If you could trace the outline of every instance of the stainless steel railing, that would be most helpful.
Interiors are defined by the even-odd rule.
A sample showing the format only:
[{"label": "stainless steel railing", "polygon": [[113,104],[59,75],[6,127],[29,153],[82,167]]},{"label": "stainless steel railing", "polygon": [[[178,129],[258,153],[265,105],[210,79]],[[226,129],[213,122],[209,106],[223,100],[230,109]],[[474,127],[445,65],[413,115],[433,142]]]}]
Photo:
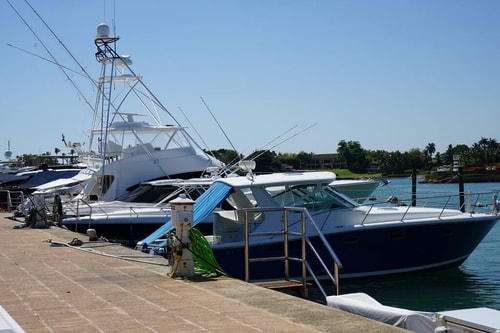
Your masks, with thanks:
[{"label": "stainless steel railing", "polygon": [[[252,208],[244,209],[245,215],[245,250],[245,281],[250,282],[250,264],[258,262],[280,261],[284,261],[284,277],[285,281],[290,281],[289,262],[293,261],[301,263],[302,288],[307,291],[308,272],[326,299],[327,295],[320,283],[318,278],[312,267],[307,260],[307,250],[314,255],[321,266],[336,287],[337,296],[339,293],[339,270],[343,266],[341,262],[306,208],[288,207],[281,207],[279,208]],[[274,236],[279,235],[283,236],[283,256],[273,257],[268,257],[250,258],[250,237]],[[273,211],[282,211],[283,230],[260,232],[250,232],[249,227],[250,222],[249,217],[249,213],[263,213]],[[314,236],[319,238],[319,244],[323,246],[326,251],[333,261],[333,272],[326,265],[324,259],[320,256],[319,252],[309,238],[307,231],[308,226],[315,229]],[[288,228],[288,212],[301,213],[301,232],[291,232]],[[289,256],[289,243],[290,237],[300,238],[301,246],[301,254],[300,258]]]}]

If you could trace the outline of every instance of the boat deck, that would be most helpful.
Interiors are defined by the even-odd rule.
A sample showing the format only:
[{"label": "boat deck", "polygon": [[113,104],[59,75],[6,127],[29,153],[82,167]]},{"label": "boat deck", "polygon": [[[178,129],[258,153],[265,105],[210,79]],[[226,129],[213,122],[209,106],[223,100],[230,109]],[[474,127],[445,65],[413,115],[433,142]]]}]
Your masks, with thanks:
[{"label": "boat deck", "polygon": [[[122,246],[99,242],[88,242],[84,235],[53,227],[49,229],[13,229],[20,223],[9,219],[11,213],[0,213],[0,304],[25,332],[235,332],[406,332],[401,329],[393,327],[300,298],[226,277],[201,277],[172,279],[166,276],[164,259],[147,255]],[[67,246],[76,237],[84,243],[77,247]]]}]

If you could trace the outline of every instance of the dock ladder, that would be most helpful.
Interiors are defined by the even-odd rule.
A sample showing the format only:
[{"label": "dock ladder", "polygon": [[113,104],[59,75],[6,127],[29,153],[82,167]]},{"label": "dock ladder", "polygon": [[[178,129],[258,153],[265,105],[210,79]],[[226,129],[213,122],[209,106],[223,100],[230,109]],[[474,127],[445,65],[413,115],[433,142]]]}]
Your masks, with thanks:
[{"label": "dock ladder", "polygon": [[[281,280],[277,280],[258,282],[253,283],[266,288],[277,290],[294,289],[294,290],[301,289],[304,297],[308,299],[308,289],[311,285],[308,281],[308,273],[317,286],[325,297],[328,297],[312,268],[308,263],[306,254],[308,249],[316,258],[335,286],[337,295],[339,294],[339,271],[342,267],[342,263],[337,256],[306,208],[288,207],[282,207],[278,208],[250,208],[244,209],[245,217],[245,246],[244,250],[245,254],[245,281],[250,283],[250,264],[259,262],[284,261],[284,278]],[[283,256],[273,257],[268,257],[250,258],[250,237],[269,236],[278,236],[283,235]],[[283,229],[269,232],[249,232],[249,213],[261,213],[281,210],[282,214]],[[333,274],[323,260],[307,235],[307,226],[315,228],[317,236],[320,240],[319,244],[325,247],[325,252],[329,254],[333,260]],[[301,213],[301,232],[290,232],[288,222],[288,213]],[[301,258],[289,256],[289,242],[290,236],[295,237],[300,237],[301,245]],[[297,280],[291,279],[289,269],[290,260],[301,264],[301,280]]]}]

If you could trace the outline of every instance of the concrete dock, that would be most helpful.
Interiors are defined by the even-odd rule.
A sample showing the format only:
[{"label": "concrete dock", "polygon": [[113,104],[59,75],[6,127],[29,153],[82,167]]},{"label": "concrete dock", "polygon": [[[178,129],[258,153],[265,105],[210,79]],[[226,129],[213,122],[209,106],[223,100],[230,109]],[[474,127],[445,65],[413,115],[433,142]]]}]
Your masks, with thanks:
[{"label": "concrete dock", "polygon": [[[88,237],[55,227],[47,229],[13,228],[22,222],[11,219],[12,213],[0,213],[0,304],[25,332],[185,332],[390,332],[408,332],[400,329],[335,309],[307,300],[226,277],[168,278],[163,258],[150,256],[120,245],[101,242],[88,242]],[[73,247],[66,245],[76,237],[84,242],[81,246]]]}]

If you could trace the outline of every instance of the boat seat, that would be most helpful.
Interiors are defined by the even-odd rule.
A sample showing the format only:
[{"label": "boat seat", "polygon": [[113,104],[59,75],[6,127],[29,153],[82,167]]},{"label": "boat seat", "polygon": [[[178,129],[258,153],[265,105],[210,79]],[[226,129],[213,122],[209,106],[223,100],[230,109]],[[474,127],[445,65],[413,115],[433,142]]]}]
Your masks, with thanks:
[{"label": "boat seat", "polygon": [[234,242],[242,240],[244,235],[244,224],[245,218],[244,211],[238,210],[231,210],[229,211],[214,211],[213,231],[216,239],[223,243],[228,242]]},{"label": "boat seat", "polygon": [[[226,211],[220,210],[222,211],[214,211],[213,229],[214,237],[222,242],[222,243],[239,241],[243,240],[244,236],[245,214],[244,210],[230,210]],[[249,223],[249,231],[252,232],[256,224],[259,224],[263,214],[259,212],[260,213],[248,213]]]}]

